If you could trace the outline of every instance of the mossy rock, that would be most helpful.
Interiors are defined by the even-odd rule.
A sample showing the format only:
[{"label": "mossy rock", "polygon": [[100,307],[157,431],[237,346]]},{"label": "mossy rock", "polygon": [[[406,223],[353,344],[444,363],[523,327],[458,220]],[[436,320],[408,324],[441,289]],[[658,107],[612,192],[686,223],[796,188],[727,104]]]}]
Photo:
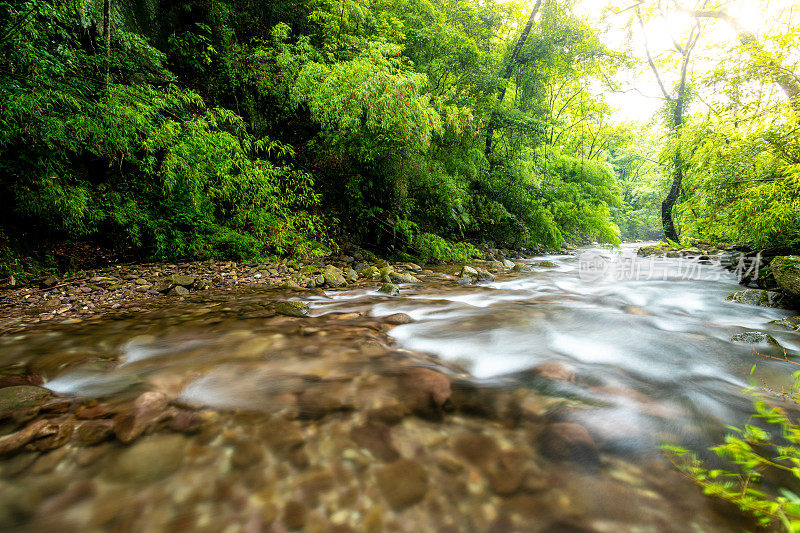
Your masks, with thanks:
[{"label": "mossy rock", "polygon": [[775,291],[769,291],[761,289],[746,289],[729,295],[726,299],[735,302],[750,305],[755,305],[765,307],[778,308],[782,307],[783,301],[783,295]]},{"label": "mossy rock", "polygon": [[777,284],[783,291],[794,299],[800,299],[800,256],[780,256],[774,258],[770,264],[770,270]]},{"label": "mossy rock", "polygon": [[12,415],[18,411],[26,411],[38,407],[47,401],[51,396],[51,392],[44,388],[36,386],[20,385],[0,389],[0,419]]},{"label": "mossy rock", "polygon": [[276,313],[287,316],[296,317],[307,317],[310,311],[309,307],[306,303],[299,301],[279,301],[274,303],[273,304],[273,308]]},{"label": "mossy rock", "polygon": [[378,290],[378,292],[386,294],[392,296],[396,296],[400,294],[400,290],[398,286],[392,283],[384,283]]}]

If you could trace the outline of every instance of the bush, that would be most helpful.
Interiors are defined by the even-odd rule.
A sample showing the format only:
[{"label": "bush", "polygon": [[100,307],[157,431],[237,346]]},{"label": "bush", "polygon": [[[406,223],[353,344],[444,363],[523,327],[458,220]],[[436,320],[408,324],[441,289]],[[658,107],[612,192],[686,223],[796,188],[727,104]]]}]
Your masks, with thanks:
[{"label": "bush", "polygon": [[[675,446],[663,446],[674,465],[702,488],[705,494],[730,501],[741,509],[754,515],[763,527],[778,523],[788,532],[800,531],[800,499],[796,492],[800,486],[800,426],[794,416],[790,416],[785,409],[769,404],[764,398],[757,398],[754,402],[756,412],[754,416],[766,422],[766,428],[750,425],[740,428],[729,426],[730,432],[724,437],[724,443],[710,448],[714,453],[729,464],[730,469],[710,468],[691,451]],[[796,403],[800,403],[800,371],[795,376],[795,393],[787,397]],[[785,486],[787,479],[798,482],[791,489]]]}]

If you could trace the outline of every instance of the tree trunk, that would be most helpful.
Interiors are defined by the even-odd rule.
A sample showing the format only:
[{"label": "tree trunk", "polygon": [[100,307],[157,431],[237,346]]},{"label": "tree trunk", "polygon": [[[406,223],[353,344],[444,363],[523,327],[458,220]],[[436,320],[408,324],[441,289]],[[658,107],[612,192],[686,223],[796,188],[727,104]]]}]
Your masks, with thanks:
[{"label": "tree trunk", "polygon": [[[534,23],[535,18],[543,0],[537,0],[533,7],[528,20],[514,48],[504,71],[500,76],[504,82],[499,93],[496,105],[500,105],[503,101],[507,91],[508,83],[518,56],[525,43]],[[487,129],[485,151],[485,155],[488,159],[491,153],[492,149],[494,129],[496,124],[496,111],[493,110],[487,125]]]},{"label": "tree trunk", "polygon": [[104,15],[103,22],[103,35],[105,51],[105,81],[106,89],[107,91],[110,84],[110,67],[111,33],[111,0],[104,0],[104,6],[103,11]]}]

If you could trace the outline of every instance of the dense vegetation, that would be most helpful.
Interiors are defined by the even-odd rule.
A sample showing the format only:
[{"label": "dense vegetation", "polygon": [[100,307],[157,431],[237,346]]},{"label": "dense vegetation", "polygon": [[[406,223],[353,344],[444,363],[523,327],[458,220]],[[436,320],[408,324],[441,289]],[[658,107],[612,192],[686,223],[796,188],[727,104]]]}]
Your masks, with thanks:
[{"label": "dense vegetation", "polygon": [[[6,245],[6,263],[18,252],[35,253],[66,242],[87,242],[155,259],[324,254],[342,240],[441,260],[469,255],[470,247],[452,247],[452,241],[490,241],[499,246],[555,248],[583,240],[619,241],[609,210],[622,205],[610,155],[626,140],[605,134],[603,119],[610,109],[585,89],[592,76],[613,70],[620,60],[567,3],[542,2],[537,19],[512,62],[509,56],[530,13],[520,5],[472,0],[425,2],[342,0],[313,0],[292,3],[185,0],[157,6],[155,2],[30,0],[0,3],[0,166],[0,237]],[[492,148],[486,149],[487,123],[492,122]]]},{"label": "dense vegetation", "polygon": [[[675,90],[666,82],[663,119],[616,124],[602,94],[615,87],[614,74],[620,68],[648,68],[603,43],[596,21],[582,19],[576,2],[545,0],[530,4],[492,0],[310,0],[291,2],[181,0],[167,4],[144,0],[0,0],[0,261],[6,274],[29,267],[21,258],[53,259],[52,254],[82,243],[139,259],[192,259],[327,254],[343,241],[429,260],[469,259],[476,244],[551,249],[572,243],[663,237],[659,203],[674,194],[674,225],[682,237],[741,242],[762,246],[800,241],[799,152],[793,101],[772,65],[792,74],[797,32],[792,28],[716,50],[716,68],[698,73],[684,67]],[[728,22],[698,13],[678,58],[654,57],[649,63],[664,80],[675,65],[690,67],[705,35],[700,27]],[[631,25],[659,17],[658,6],[636,7]],[[711,102],[693,97],[709,90],[720,97]]]}]

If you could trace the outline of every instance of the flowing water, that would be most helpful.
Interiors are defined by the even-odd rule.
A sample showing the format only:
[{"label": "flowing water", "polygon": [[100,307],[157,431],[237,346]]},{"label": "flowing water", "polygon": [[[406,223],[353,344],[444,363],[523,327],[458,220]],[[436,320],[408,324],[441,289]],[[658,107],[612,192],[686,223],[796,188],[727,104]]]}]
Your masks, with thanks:
[{"label": "flowing water", "polygon": [[[724,297],[740,288],[731,273],[716,264],[684,259],[638,258],[631,246],[620,250],[594,248],[572,255],[532,258],[531,265],[546,258],[557,265],[504,276],[489,284],[462,287],[441,271],[422,284],[404,286],[399,297],[386,297],[369,286],[338,291],[280,294],[253,289],[201,294],[147,312],[0,338],[1,375],[37,374],[60,397],[26,419],[5,423],[3,435],[41,416],[50,421],[59,444],[41,439],[0,458],[0,529],[34,531],[287,531],[724,531],[749,527],[743,516],[708,499],[672,470],[657,448],[665,442],[703,449],[722,438],[726,424],[744,424],[753,408],[743,389],[753,384],[779,389],[791,383],[790,365],[756,355],[792,356],[800,350],[799,336],[769,322],[791,313],[729,302]],[[588,429],[593,444],[555,440],[568,451],[561,457],[541,447],[555,425],[569,423]],[[303,300],[311,306],[310,318],[275,316],[268,303],[277,296]],[[780,345],[732,343],[733,335],[753,330],[768,332]],[[600,458],[568,456],[588,449]],[[435,379],[443,374],[451,381],[452,391]]]}]

